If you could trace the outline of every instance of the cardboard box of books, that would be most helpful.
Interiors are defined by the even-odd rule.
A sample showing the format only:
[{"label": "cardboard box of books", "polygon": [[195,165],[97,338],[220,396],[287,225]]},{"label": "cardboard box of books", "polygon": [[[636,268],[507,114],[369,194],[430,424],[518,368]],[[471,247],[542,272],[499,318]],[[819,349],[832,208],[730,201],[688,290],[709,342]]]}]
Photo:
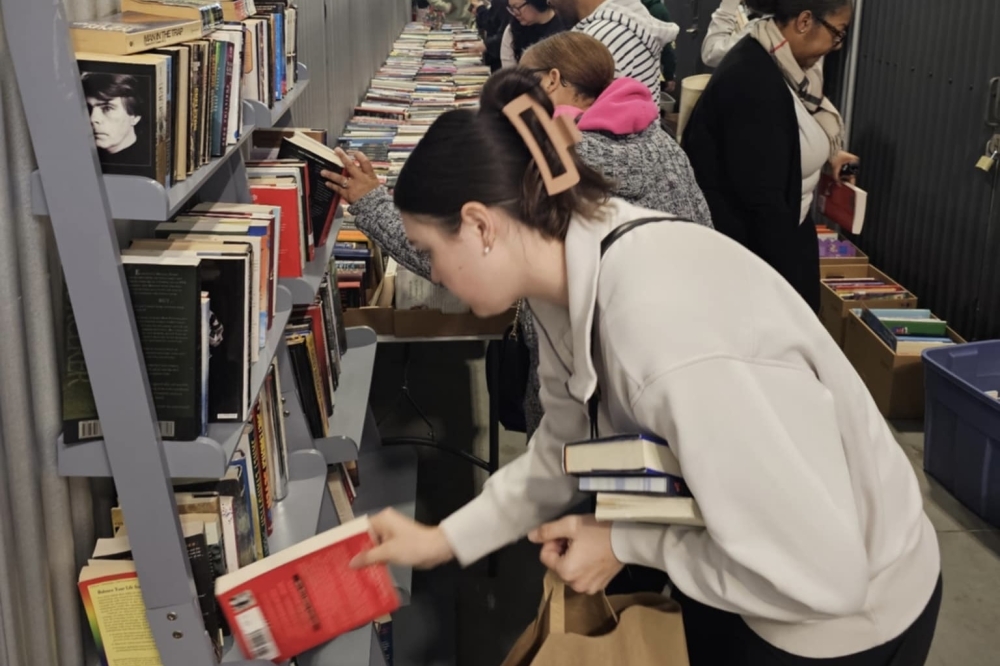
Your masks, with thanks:
[{"label": "cardboard box of books", "polygon": [[923,417],[925,401],[922,350],[933,346],[965,343],[964,339],[927,309],[916,309],[856,307],[849,310],[843,346],[844,352],[868,388],[883,416],[895,419],[919,419]]},{"label": "cardboard box of books", "polygon": [[845,265],[865,265],[870,263],[869,258],[864,252],[848,239],[844,238],[840,232],[833,228],[822,223],[816,223],[821,267]]},{"label": "cardboard box of books", "polygon": [[850,310],[857,307],[915,309],[918,298],[877,268],[869,264],[820,266],[821,287],[819,317],[839,346],[843,347],[845,331]]}]

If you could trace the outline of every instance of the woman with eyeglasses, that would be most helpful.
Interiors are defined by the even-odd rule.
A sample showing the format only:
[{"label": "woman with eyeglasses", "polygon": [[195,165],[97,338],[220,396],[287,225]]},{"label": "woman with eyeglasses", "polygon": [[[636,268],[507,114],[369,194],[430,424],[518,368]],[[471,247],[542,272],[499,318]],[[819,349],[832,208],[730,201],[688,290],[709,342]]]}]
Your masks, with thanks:
[{"label": "woman with eyeglasses", "polygon": [[548,5],[546,0],[509,0],[507,9],[513,19],[504,31],[501,47],[501,61],[503,67],[512,67],[518,63],[526,49],[548,37],[567,30],[567,26],[562,21]]},{"label": "woman with eyeglasses", "polygon": [[839,180],[843,166],[858,162],[858,158],[844,150],[843,118],[830,100],[823,95],[822,74],[816,66],[820,59],[843,46],[853,14],[853,0],[753,0],[754,7],[771,17],[754,23],[747,36],[726,55],[701,96],[685,128],[683,144],[710,207],[716,228],[753,251],[778,271],[815,310],[819,310],[819,257],[816,228],[811,213],[815,190],[825,169]]}]

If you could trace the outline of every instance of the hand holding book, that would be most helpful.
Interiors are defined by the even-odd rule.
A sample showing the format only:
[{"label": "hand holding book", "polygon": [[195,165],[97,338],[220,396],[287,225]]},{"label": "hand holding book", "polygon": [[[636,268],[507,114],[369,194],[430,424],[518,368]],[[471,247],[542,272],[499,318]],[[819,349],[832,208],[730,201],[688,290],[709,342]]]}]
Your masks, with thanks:
[{"label": "hand holding book", "polygon": [[380,183],[372,165],[369,159],[363,153],[355,151],[351,157],[339,147],[334,150],[343,164],[343,172],[339,173],[323,170],[321,174],[326,186],[339,195],[348,204],[354,203],[375,189],[379,187]]},{"label": "hand holding book", "polygon": [[440,527],[426,526],[411,519],[390,508],[370,518],[371,533],[376,537],[377,545],[370,549],[360,553],[351,561],[350,565],[354,570],[377,564],[393,564],[422,569],[430,569],[450,561],[454,556],[451,546]]},{"label": "hand holding book", "polygon": [[859,157],[846,151],[841,151],[829,161],[832,177],[838,183],[843,182],[855,184],[856,178],[853,174],[853,169],[850,175],[845,176],[842,172],[845,166],[856,166],[860,161]]}]

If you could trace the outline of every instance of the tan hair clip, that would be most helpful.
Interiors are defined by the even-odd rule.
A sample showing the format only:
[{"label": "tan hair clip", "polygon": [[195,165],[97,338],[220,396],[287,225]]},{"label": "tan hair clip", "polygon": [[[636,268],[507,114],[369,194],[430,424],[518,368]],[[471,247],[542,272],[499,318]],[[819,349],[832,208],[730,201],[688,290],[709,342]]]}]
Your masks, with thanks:
[{"label": "tan hair clip", "polygon": [[[580,175],[568,149],[581,141],[582,135],[572,119],[566,116],[553,119],[537,101],[526,92],[503,107],[503,112],[519,133],[532,155],[543,180],[547,192],[550,196],[565,192],[580,182]],[[539,143],[522,117],[524,111],[532,111],[543,128],[548,139],[559,157],[563,171],[559,176],[553,176],[552,170]]]}]

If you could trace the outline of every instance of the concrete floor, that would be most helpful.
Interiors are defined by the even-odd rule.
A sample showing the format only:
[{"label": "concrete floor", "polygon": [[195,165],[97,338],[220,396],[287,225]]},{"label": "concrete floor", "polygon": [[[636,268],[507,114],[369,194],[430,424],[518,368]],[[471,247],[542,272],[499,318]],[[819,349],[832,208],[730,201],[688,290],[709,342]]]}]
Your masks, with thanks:
[{"label": "concrete floor", "polygon": [[[536,612],[543,570],[537,560],[537,548],[523,541],[498,554],[498,577],[488,578],[483,562],[464,571],[455,566],[414,574],[414,602],[394,616],[396,666],[494,666],[500,664],[511,645]],[[892,423],[898,440],[913,464],[924,492],[927,512],[938,531],[943,563],[944,600],[928,666],[996,666],[1000,661],[1000,534],[977,517],[922,472],[923,432],[919,423]],[[438,443],[486,457],[488,405],[483,368],[483,346],[471,343],[417,343],[409,345],[411,356],[409,377],[411,394],[430,419]],[[431,524],[440,520],[472,498],[486,476],[458,458],[430,449],[420,449],[418,488],[418,519]],[[405,345],[391,344],[379,346],[371,401],[383,436],[426,436],[429,431],[406,401],[398,401]],[[525,449],[524,434],[501,432],[501,460],[510,461]]]}]

